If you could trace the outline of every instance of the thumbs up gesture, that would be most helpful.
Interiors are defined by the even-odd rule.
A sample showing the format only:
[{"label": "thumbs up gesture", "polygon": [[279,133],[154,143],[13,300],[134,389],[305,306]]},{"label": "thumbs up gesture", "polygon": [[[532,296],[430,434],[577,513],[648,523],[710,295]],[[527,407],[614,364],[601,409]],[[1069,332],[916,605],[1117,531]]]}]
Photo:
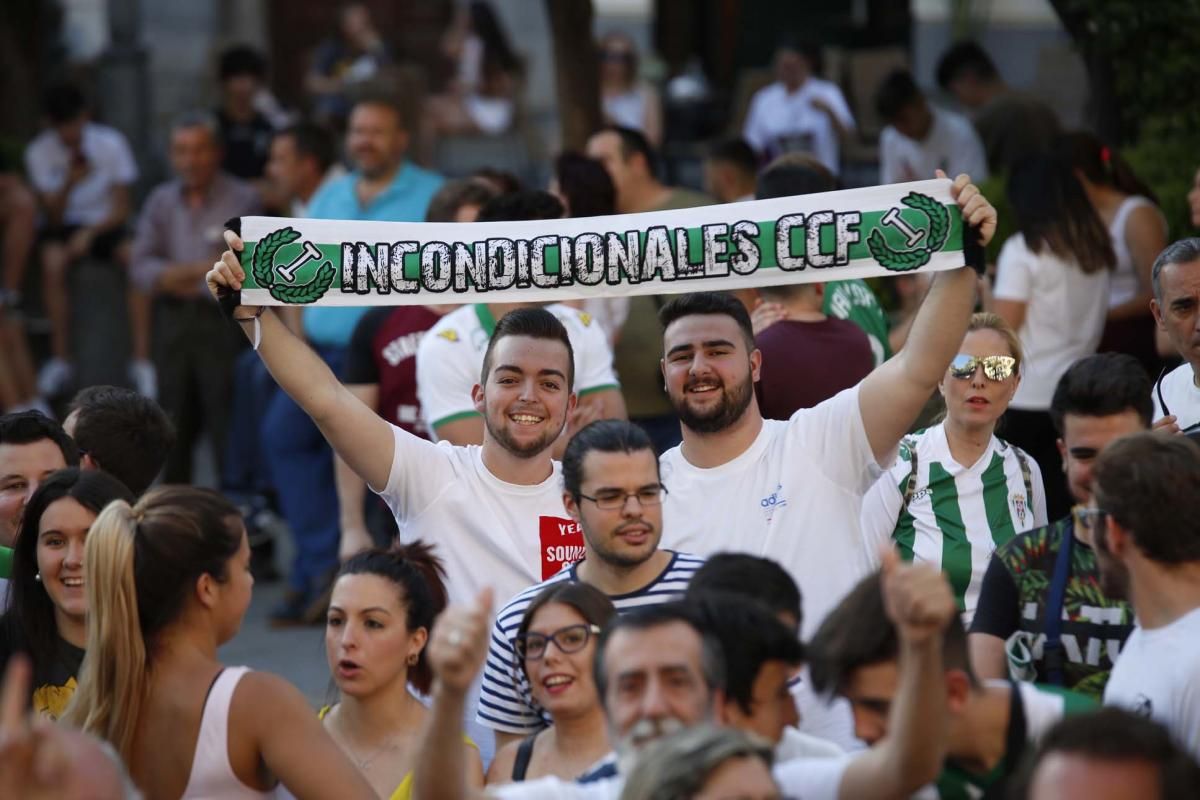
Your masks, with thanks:
[{"label": "thumbs up gesture", "polygon": [[430,666],[441,689],[465,693],[468,689],[481,668],[487,653],[491,612],[493,603],[493,594],[491,588],[485,588],[471,604],[447,607],[436,620],[428,647],[428,658]]}]

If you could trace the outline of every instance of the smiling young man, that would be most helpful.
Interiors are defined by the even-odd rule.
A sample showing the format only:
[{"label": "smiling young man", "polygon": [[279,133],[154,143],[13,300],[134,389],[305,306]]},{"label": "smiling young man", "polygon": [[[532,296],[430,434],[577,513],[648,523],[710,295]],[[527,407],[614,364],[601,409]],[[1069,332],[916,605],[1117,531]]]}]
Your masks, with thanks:
[{"label": "smiling young man", "polygon": [[512,598],[497,614],[493,627],[476,721],[496,731],[497,746],[538,731],[548,723],[533,705],[512,641],[526,609],[548,584],[581,580],[607,593],[619,613],[681,598],[702,559],[658,547],[662,532],[662,502],[667,490],[660,481],[658,463],[650,437],[638,426],[627,421],[605,420],[589,424],[570,439],[562,462],[563,504],[584,535],[580,554],[564,553],[577,563]]},{"label": "smiling young man", "polygon": [[[858,519],[862,499],[938,385],[965,335],[975,300],[977,277],[971,269],[939,272],[913,324],[906,347],[853,387],[812,408],[798,411],[787,421],[763,420],[752,387],[759,377],[763,353],[755,348],[750,317],[739,301],[717,294],[687,295],[667,303],[660,316],[665,326],[662,368],[670,398],[682,422],[683,443],[663,455],[663,478],[672,487],[664,505],[665,545],[706,556],[721,549],[748,552],[777,560],[793,575],[804,594],[803,631],[810,635],[828,611],[866,571]],[[951,189],[966,222],[979,228],[984,245],[995,231],[995,211],[965,176],[958,176]]]}]

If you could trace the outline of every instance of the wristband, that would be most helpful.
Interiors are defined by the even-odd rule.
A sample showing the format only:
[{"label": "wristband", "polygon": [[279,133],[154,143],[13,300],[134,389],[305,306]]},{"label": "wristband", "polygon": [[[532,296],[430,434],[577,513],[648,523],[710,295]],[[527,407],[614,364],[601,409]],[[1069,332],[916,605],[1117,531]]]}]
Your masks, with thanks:
[{"label": "wristband", "polygon": [[986,251],[981,242],[981,229],[977,226],[965,225],[963,232],[963,252],[966,266],[971,267],[980,277],[986,273]]},{"label": "wristband", "polygon": [[261,325],[260,318],[265,310],[265,306],[259,306],[255,314],[248,317],[231,317],[237,323],[254,322],[252,342],[252,349],[257,352],[261,343]]}]

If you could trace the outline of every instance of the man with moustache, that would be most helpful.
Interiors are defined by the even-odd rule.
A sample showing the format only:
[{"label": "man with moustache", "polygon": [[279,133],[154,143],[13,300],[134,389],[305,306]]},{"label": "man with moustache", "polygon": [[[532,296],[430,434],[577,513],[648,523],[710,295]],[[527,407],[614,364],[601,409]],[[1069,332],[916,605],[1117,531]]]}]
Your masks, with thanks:
[{"label": "man with moustache", "polygon": [[702,559],[658,547],[662,531],[662,502],[668,490],[659,479],[658,460],[649,437],[639,426],[623,420],[602,420],[590,424],[571,437],[562,460],[563,504],[583,533],[582,560],[513,597],[498,613],[494,622],[476,720],[496,731],[497,748],[535,732],[548,724],[534,706],[512,643],[526,609],[548,584],[583,580],[609,595],[618,613],[681,598]]},{"label": "man with moustache", "polygon": [[[905,348],[858,383],[813,408],[799,410],[787,421],[763,420],[753,392],[762,361],[745,306],[731,297],[706,293],[679,297],[665,305],[660,315],[665,327],[662,367],[668,393],[682,423],[683,443],[662,456],[663,481],[672,487],[664,505],[664,545],[706,556],[721,549],[747,552],[777,560],[794,576],[803,594],[803,635],[810,635],[840,598],[866,573],[858,516],[863,494],[895,456],[896,447],[935,390],[966,331],[975,300],[977,276],[970,268],[938,273],[913,325]],[[996,212],[964,174],[950,188],[967,224],[978,227],[983,245],[995,231]]]},{"label": "man with moustache", "polygon": [[1113,668],[1104,695],[1104,704],[1123,707],[1164,724],[1182,748],[1200,759],[1200,690],[1196,679],[1200,672],[1200,448],[1189,438],[1140,432],[1112,443],[1100,455],[1093,473],[1092,505],[1079,516],[1092,531],[1100,574],[1100,586],[1106,596],[1126,598],[1132,604],[1137,622]]},{"label": "man with moustache", "polygon": [[[450,606],[439,618],[429,641],[429,659],[435,675],[431,716],[417,744],[414,798],[422,800],[496,797],[514,800],[618,798],[635,759],[646,744],[693,725],[711,723],[755,731],[759,726],[732,710],[726,696],[726,655],[701,614],[681,602],[653,605],[616,617],[600,635],[594,666],[596,687],[603,704],[615,753],[603,777],[576,783],[552,777],[470,791],[465,784],[459,719],[467,692],[487,650],[491,592],[485,591],[468,606]],[[898,626],[901,652],[901,687],[890,712],[894,733],[873,749],[852,757],[797,758],[775,765],[774,776],[785,795],[816,800],[902,800],[936,775],[944,748],[947,717],[944,690],[940,685],[942,632],[957,612],[948,582],[930,565],[904,565],[890,553],[882,573],[888,618]],[[765,650],[758,664],[746,664],[746,673],[755,674],[779,656]],[[732,596],[715,602],[728,607],[754,602]],[[758,636],[758,625],[751,625],[745,636]]]}]

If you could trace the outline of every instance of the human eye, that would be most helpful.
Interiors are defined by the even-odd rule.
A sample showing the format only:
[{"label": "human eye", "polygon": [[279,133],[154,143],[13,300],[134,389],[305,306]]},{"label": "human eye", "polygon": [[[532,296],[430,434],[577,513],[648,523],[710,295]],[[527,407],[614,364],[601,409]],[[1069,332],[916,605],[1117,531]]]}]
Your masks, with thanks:
[{"label": "human eye", "polygon": [[365,627],[369,629],[378,630],[383,629],[385,626],[382,621],[372,618],[368,618],[365,623]]},{"label": "human eye", "polygon": [[612,503],[618,501],[623,498],[623,493],[619,491],[609,490],[596,492],[596,501],[599,503]]},{"label": "human eye", "polygon": [[339,627],[344,623],[341,615],[331,614],[327,618],[327,626],[335,628]]},{"label": "human eye", "polygon": [[59,548],[65,545],[65,537],[55,534],[51,534],[43,537],[42,542],[44,546],[51,548]]},{"label": "human eye", "polygon": [[577,648],[582,647],[586,639],[586,629],[581,626],[572,626],[559,632],[558,637],[559,641],[565,646],[569,648]]},{"label": "human eye", "polygon": [[26,487],[25,481],[18,479],[13,479],[0,484],[0,491],[23,491]]},{"label": "human eye", "polygon": [[653,503],[658,502],[661,497],[661,488],[656,486],[654,487],[646,487],[638,491],[638,498],[641,503]]}]

